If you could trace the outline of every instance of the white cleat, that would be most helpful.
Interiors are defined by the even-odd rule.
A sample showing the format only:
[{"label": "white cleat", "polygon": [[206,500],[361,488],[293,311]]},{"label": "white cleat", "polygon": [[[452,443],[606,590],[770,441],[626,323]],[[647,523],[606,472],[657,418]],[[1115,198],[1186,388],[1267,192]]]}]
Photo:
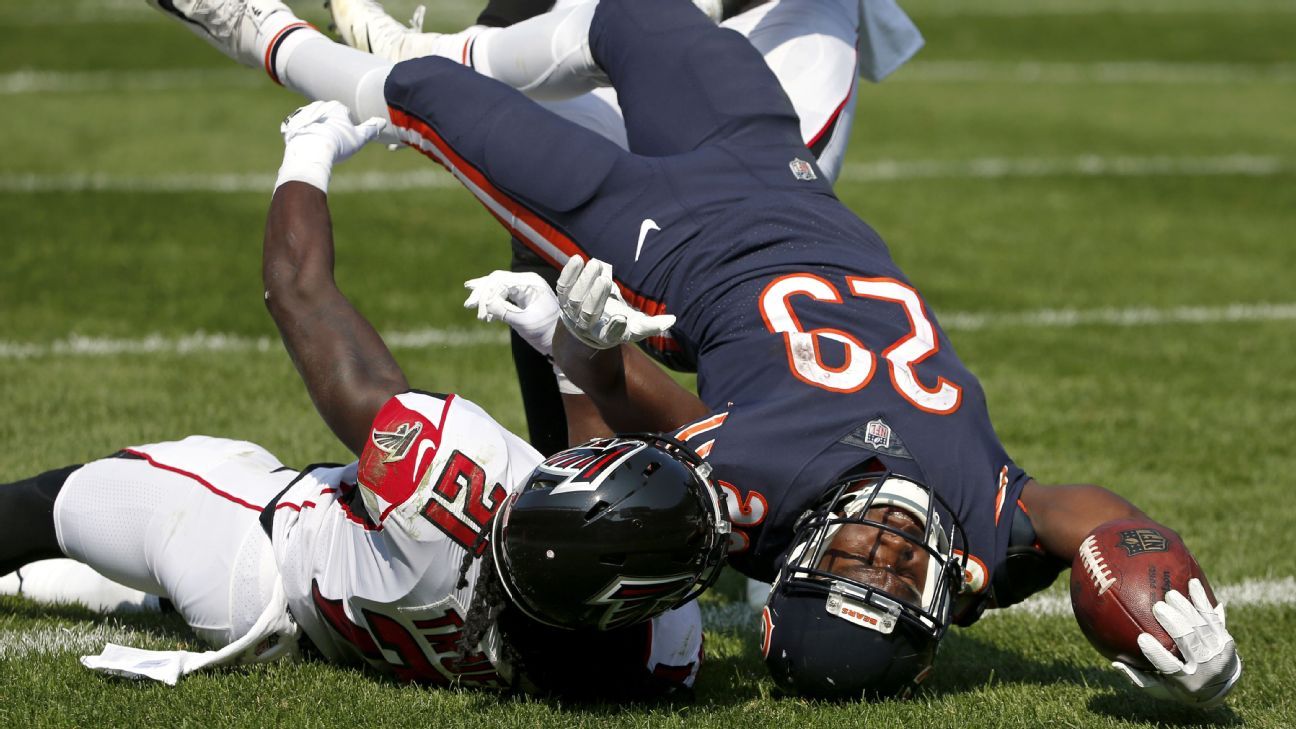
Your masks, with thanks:
[{"label": "white cleat", "polygon": [[701,10],[709,19],[718,24],[723,20],[724,9],[722,0],[693,0],[693,4]]},{"label": "white cleat", "polygon": [[150,5],[181,22],[193,32],[204,39],[223,53],[243,65],[261,67],[266,63],[265,52],[270,37],[293,25],[305,26],[286,5],[278,0],[148,0]]},{"label": "white cleat", "polygon": [[405,40],[410,36],[421,35],[422,14],[416,12],[415,18],[416,28],[407,27],[390,16],[377,0],[327,0],[326,5],[330,11],[334,26],[346,44],[359,50],[371,53],[386,60],[397,62],[407,59],[404,53]]}]

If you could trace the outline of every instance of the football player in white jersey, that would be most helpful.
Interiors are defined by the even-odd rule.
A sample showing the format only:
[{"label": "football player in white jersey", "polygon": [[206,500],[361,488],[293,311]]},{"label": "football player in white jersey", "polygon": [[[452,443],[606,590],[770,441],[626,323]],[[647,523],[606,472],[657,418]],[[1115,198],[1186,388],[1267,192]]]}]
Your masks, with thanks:
[{"label": "football player in white jersey", "polygon": [[[596,440],[546,460],[466,398],[413,390],[373,327],[349,303],[332,280],[333,247],[325,192],[331,168],[379,132],[379,120],[353,126],[340,103],[306,106],[283,124],[287,149],[267,221],[263,269],[267,306],[319,412],[358,462],[291,469],[255,443],[201,436],[127,448],[113,456],[1,486],[0,574],[39,559],[65,555],[126,586],[169,599],[197,635],[216,649],[204,653],[147,651],[113,645],[82,662],[100,671],[172,682],[207,665],[278,659],[305,651],[342,663],[362,663],[402,679],[430,684],[525,689],[573,695],[596,690],[641,697],[691,683],[701,660],[701,615],[692,599],[717,575],[729,532],[723,507],[701,461],[681,444],[650,436]],[[619,519],[627,507],[636,519]]]}]

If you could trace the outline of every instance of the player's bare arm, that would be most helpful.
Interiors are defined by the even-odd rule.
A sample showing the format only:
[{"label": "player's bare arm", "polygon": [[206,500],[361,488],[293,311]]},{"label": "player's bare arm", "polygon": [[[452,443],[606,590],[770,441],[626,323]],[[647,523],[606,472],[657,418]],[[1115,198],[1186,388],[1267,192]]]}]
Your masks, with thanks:
[{"label": "player's bare arm", "polygon": [[1211,593],[1205,574],[1175,532],[1153,520],[1126,499],[1102,487],[1090,484],[1043,486],[1030,479],[1023,489],[1021,500],[1029,514],[1039,545],[1050,557],[1072,564],[1071,593],[1076,619],[1092,644],[1138,687],[1157,697],[1203,707],[1218,705],[1241,677],[1242,663],[1226,627],[1224,606]]},{"label": "player's bare arm", "polygon": [[319,413],[337,436],[352,452],[361,453],[374,417],[388,398],[409,388],[405,377],[378,333],[339,290],[334,279],[334,246],[326,192],[328,167],[346,151],[354,152],[366,140],[346,137],[347,128],[354,129],[340,105],[328,106],[325,115],[319,115],[320,105],[310,105],[284,123],[288,149],[268,215],[263,248],[263,277],[266,305]]},{"label": "player's bare arm", "polygon": [[[595,260],[588,267],[579,259],[572,260],[559,283],[559,296],[538,274],[498,271],[464,282],[471,293],[464,307],[475,308],[480,321],[503,321],[534,349],[553,363],[568,425],[568,437],[572,445],[619,432],[672,430],[709,413],[705,406],[635,348],[619,344],[661,332],[674,318],[649,317],[636,311],[612,295],[610,268]],[[578,373],[575,377],[567,375],[565,361]],[[563,304],[572,310],[568,315],[559,314]],[[615,345],[605,349],[585,344]],[[588,270],[591,274],[582,281],[581,274]],[[558,326],[560,317],[568,324]]]},{"label": "player's bare arm", "polygon": [[591,399],[608,425],[618,432],[671,431],[709,414],[710,410],[698,397],[684,389],[640,350],[627,344],[662,334],[676,321],[673,316],[649,316],[628,305],[622,298],[614,282],[611,266],[597,259],[584,260],[574,256],[565,265],[556,286],[559,314],[564,324],[555,331],[553,346],[555,362]]},{"label": "player's bare arm", "polygon": [[679,385],[661,368],[636,347],[624,345],[604,350],[595,350],[582,343],[560,326],[554,336],[554,356],[559,365],[586,394],[610,427],[618,432],[660,432],[671,431],[708,415],[710,411],[699,398]]},{"label": "player's bare arm", "polygon": [[1100,486],[1089,484],[1061,485],[1043,485],[1032,479],[1024,486],[1021,497],[1042,548],[1051,556],[1069,563],[1088,534],[1101,524],[1112,520],[1130,518],[1147,518],[1143,512],[1123,497]]}]

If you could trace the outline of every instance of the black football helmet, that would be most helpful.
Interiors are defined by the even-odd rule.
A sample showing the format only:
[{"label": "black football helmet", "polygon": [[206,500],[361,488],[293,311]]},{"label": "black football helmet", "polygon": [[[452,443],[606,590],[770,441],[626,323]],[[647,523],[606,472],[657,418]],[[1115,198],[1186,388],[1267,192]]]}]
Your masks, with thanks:
[{"label": "black football helmet", "polygon": [[709,479],[710,468],[685,444],[661,435],[636,434],[596,440],[551,456],[533,471],[523,489],[506,501],[492,527],[492,549],[500,578],[512,602],[530,618],[555,627],[610,630],[647,620],[697,596],[715,581],[726,556],[730,526],[721,493]]},{"label": "black football helmet", "polygon": [[[966,545],[962,526],[939,495],[919,482],[885,471],[846,477],[830,488],[820,503],[797,521],[792,546],[775,581],[762,616],[762,651],[773,678],[782,688],[807,697],[834,700],[907,696],[930,672],[938,644],[950,622],[952,602],[962,584],[966,561]],[[866,525],[904,538],[919,555],[926,553],[926,567],[920,597],[898,595],[862,581],[818,568],[839,529],[850,524]],[[866,518],[869,509],[879,506],[897,507],[912,516],[924,530],[920,539],[890,524]]]}]

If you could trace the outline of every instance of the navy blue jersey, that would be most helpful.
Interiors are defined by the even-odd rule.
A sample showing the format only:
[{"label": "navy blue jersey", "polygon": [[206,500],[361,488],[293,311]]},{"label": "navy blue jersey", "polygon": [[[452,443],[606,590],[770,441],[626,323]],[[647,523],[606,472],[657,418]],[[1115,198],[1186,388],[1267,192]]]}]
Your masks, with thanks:
[{"label": "navy blue jersey", "polygon": [[614,84],[624,113],[629,151],[545,111],[516,92],[442,58],[401,62],[389,75],[385,91],[393,124],[402,140],[450,169],[514,236],[556,266],[577,254],[610,262],[626,299],[650,314],[673,313],[679,318],[669,335],[646,342],[648,350],[671,366],[699,371],[699,394],[715,414],[682,433],[712,461],[718,479],[730,487],[741,533],[733,564],[754,578],[771,579],[792,536],[792,524],[840,475],[872,458],[935,489],[958,514],[969,539],[971,595],[983,590],[1007,546],[1011,509],[1027,477],[1006,455],[990,424],[983,392],[875,232],[839,202],[800,137],[797,115],[762,58],[741,35],[711,25],[687,0],[601,0],[589,31],[590,53]]},{"label": "navy blue jersey", "polygon": [[[771,581],[792,538],[795,519],[814,506],[830,483],[873,457],[887,468],[931,486],[948,503],[962,523],[968,540],[970,597],[982,593],[1007,549],[1012,509],[1028,476],[1011,461],[992,428],[982,387],[956,355],[947,337],[875,233],[837,202],[815,195],[790,196],[781,193],[740,206],[703,233],[725,243],[723,249],[698,247],[702,253],[689,260],[691,270],[707,273],[662,293],[668,307],[678,302],[676,333],[683,354],[697,353],[700,395],[716,414],[681,430],[680,436],[706,455],[729,494],[737,537],[730,563],[752,577]],[[793,221],[809,219],[815,224],[789,227]]]}]

